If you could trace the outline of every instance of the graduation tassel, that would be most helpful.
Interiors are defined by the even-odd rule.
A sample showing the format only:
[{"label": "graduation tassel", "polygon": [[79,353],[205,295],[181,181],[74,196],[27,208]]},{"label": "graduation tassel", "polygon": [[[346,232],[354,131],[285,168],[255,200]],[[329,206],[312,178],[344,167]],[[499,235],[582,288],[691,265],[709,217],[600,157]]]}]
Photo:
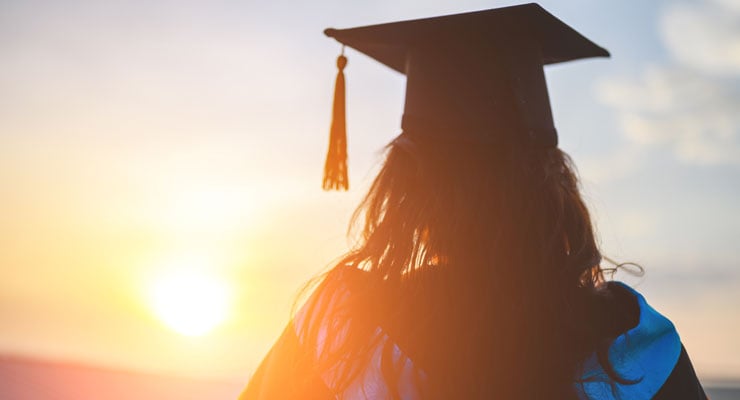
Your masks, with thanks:
[{"label": "graduation tassel", "polygon": [[345,80],[343,71],[347,63],[347,59],[344,55],[344,45],[341,53],[337,60],[338,71],[336,79],[330,135],[329,146],[324,170],[323,185],[323,190],[348,190],[347,158],[346,122],[345,115]]}]

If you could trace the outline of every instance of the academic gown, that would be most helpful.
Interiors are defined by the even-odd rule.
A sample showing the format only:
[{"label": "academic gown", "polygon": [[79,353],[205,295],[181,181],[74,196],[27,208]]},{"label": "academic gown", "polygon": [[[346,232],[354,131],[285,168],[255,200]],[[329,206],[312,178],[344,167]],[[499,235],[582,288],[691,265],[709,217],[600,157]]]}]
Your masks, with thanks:
[{"label": "academic gown", "polygon": [[[637,325],[617,337],[609,348],[609,360],[620,377],[631,379],[634,383],[624,384],[613,381],[600,365],[594,352],[582,363],[582,375],[574,378],[574,385],[579,398],[583,400],[707,400],[706,396],[696,375],[688,355],[673,324],[649,305],[641,294],[623,283],[613,282],[610,287],[620,286],[633,296],[639,308],[639,321]],[[304,322],[303,309],[288,325],[256,371],[239,399],[248,400],[302,399],[311,400],[328,400],[336,398],[332,391],[333,373],[329,371],[319,375],[312,373],[311,365],[306,364],[306,358],[299,356],[311,350],[304,348],[300,335]],[[380,367],[382,358],[388,355],[386,345],[389,340],[395,365],[401,366],[396,389],[404,400],[420,400],[426,374],[407,355],[380,323],[375,332],[377,344],[368,362],[343,393],[343,398],[352,400],[389,398],[389,384],[383,377]],[[354,285],[363,279],[365,272],[356,271],[349,274]],[[347,293],[337,296],[329,296],[333,302],[340,301],[352,293],[347,288]],[[309,301],[323,301],[314,295]]]}]

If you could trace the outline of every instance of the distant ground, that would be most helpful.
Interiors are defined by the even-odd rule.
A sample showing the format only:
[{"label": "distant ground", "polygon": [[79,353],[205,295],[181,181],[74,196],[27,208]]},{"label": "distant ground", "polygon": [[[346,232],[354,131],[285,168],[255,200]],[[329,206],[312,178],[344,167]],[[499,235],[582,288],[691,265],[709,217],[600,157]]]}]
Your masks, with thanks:
[{"label": "distant ground", "polygon": [[710,398],[710,400],[740,400],[740,383],[733,383],[731,387],[710,387],[706,388],[707,394]]},{"label": "distant ground", "polygon": [[[112,370],[92,367],[0,356],[0,399],[5,400],[148,400],[211,400],[228,399],[235,400],[243,387],[243,383],[221,382],[163,376]],[[740,400],[740,382],[735,385],[730,381],[722,387],[718,386],[706,388],[711,400]]]},{"label": "distant ground", "polygon": [[243,383],[222,382],[163,376],[112,370],[60,363],[39,361],[13,357],[0,357],[0,399],[5,400],[153,400],[197,400],[236,399],[242,388]]}]

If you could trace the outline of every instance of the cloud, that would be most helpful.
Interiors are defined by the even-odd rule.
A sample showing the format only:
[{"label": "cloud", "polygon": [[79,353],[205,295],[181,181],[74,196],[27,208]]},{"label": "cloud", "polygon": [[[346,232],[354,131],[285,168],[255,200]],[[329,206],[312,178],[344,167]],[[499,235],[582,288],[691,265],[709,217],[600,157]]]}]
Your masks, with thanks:
[{"label": "cloud", "polygon": [[622,130],[630,143],[644,149],[658,147],[669,148],[679,160],[694,164],[740,164],[740,71],[740,0],[713,0],[694,3],[677,3],[666,6],[660,19],[661,38],[671,57],[671,62],[664,65],[649,65],[637,79],[612,79],[601,83],[597,88],[600,99],[617,111]]},{"label": "cloud", "polygon": [[638,170],[644,157],[642,149],[637,145],[630,143],[620,147],[615,151],[611,151],[605,155],[588,156],[578,160],[579,169],[578,170],[583,182],[588,184],[593,183],[605,182],[623,178],[631,175]]},{"label": "cloud", "polygon": [[651,66],[646,69],[642,77],[637,81],[623,80],[613,80],[601,83],[598,88],[600,99],[618,111],[622,130],[630,142],[645,147],[657,146],[670,148],[679,160],[697,164],[713,164],[740,163],[740,87],[726,79],[708,76],[697,71],[680,67],[665,67]]},{"label": "cloud", "polygon": [[740,1],[734,0],[714,0],[710,2],[682,3],[673,4],[666,8],[661,16],[659,28],[663,42],[674,58],[685,65],[710,74],[723,74],[740,76]]}]

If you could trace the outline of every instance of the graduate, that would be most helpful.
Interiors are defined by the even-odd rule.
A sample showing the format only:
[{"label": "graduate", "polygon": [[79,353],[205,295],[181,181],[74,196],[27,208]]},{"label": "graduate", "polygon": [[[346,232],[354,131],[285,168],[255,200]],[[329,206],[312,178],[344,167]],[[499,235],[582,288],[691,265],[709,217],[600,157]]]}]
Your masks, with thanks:
[{"label": "graduate", "polygon": [[[477,12],[346,29],[326,29],[325,34],[405,75],[408,81],[400,135],[387,146],[385,162],[356,214],[363,226],[361,242],[322,277],[318,286],[257,369],[240,398],[244,400],[304,399],[488,399],[701,400],[706,398],[674,325],[655,310],[632,287],[607,280],[590,216],[581,196],[575,170],[567,154],[559,149],[545,82],[544,65],[592,57],[609,57],[609,53],[534,3]],[[327,189],[348,189],[344,99],[344,69],[348,59],[339,57],[331,137],[323,185]]]}]

